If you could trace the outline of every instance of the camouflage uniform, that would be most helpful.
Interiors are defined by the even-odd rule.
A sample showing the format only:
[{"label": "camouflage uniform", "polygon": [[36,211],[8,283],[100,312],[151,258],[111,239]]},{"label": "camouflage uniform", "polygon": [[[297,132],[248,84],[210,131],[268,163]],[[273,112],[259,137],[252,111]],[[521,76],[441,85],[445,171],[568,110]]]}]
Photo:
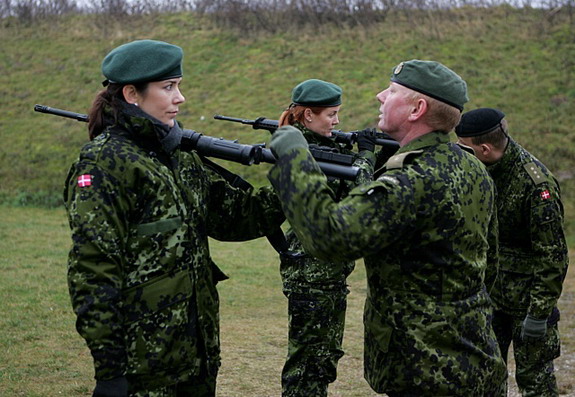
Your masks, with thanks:
[{"label": "camouflage uniform", "polygon": [[126,104],[118,122],[83,147],[67,178],[64,196],[72,232],[73,246],[69,254],[68,281],[73,307],[77,317],[76,327],[93,354],[96,380],[106,380],[124,376],[128,379],[131,393],[157,389],[192,379],[204,379],[215,388],[215,379],[220,363],[218,281],[227,278],[211,260],[208,245],[208,236],[218,239],[236,241],[259,237],[279,226],[284,219],[275,194],[268,188],[247,192],[232,187],[220,176],[204,165],[196,153],[176,151],[170,155],[162,149],[158,138],[165,133],[161,125],[155,123],[136,107]]},{"label": "camouflage uniform", "polygon": [[[488,167],[497,187],[497,208],[499,221],[500,270],[495,286],[491,293],[495,306],[494,327],[503,356],[507,358],[509,346],[513,343],[516,366],[516,379],[523,396],[557,396],[558,392],[553,369],[553,361],[560,353],[558,327],[559,313],[556,305],[561,292],[568,265],[567,248],[563,228],[563,206],[560,200],[560,189],[556,180],[543,164],[510,138],[505,152],[500,161]],[[527,314],[539,319],[547,319],[547,334],[542,340],[522,340],[521,335],[522,322]]]},{"label": "camouflage uniform", "polygon": [[[336,380],[338,360],[343,356],[342,342],[344,331],[348,289],[346,279],[355,267],[355,261],[323,261],[306,254],[292,229],[287,231],[290,253],[280,255],[280,271],[283,283],[283,291],[288,300],[289,333],[288,354],[282,373],[282,396],[313,396],[318,397],[327,395],[328,384]],[[332,139],[317,134],[296,122],[295,127],[301,130],[309,144],[332,148],[340,153],[353,154],[351,150],[343,147]],[[353,164],[361,169],[355,183],[366,183],[372,181],[374,156],[371,152],[363,151]],[[333,198],[337,201],[346,196],[354,186],[353,182],[331,178],[327,181],[334,194]]]},{"label": "camouflage uniform", "polygon": [[365,337],[365,378],[375,391],[393,396],[488,396],[497,394],[506,376],[505,366],[491,326],[492,312],[484,281],[487,266],[488,228],[494,219],[495,201],[493,182],[482,164],[473,156],[450,142],[447,134],[432,132],[410,142],[389,159],[382,174],[376,172],[377,181],[353,189],[348,196],[338,203],[331,199],[333,193],[311,157],[305,150],[297,149],[282,155],[268,176],[279,195],[287,217],[306,250],[325,260],[351,260],[364,257],[367,272],[368,290],[364,315]]}]

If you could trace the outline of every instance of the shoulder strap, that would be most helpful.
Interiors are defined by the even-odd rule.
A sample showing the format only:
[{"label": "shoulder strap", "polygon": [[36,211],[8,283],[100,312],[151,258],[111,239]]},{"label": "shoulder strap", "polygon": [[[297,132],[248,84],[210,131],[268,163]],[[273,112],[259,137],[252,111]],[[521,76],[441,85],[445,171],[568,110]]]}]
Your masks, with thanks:
[{"label": "shoulder strap", "polygon": [[402,168],[405,161],[408,157],[417,154],[423,153],[423,150],[413,150],[415,151],[411,151],[398,154],[391,156],[388,160],[385,165],[385,168],[389,170],[392,169],[397,169]]},{"label": "shoulder strap", "polygon": [[546,181],[546,177],[539,166],[534,162],[530,162],[523,165],[524,168],[533,181],[536,185],[547,182]]},{"label": "shoulder strap", "polygon": [[231,186],[239,188],[243,190],[247,190],[253,187],[249,182],[216,163],[203,156],[198,154],[198,155],[204,164],[205,165],[224,178]]},{"label": "shoulder strap", "polygon": [[[250,183],[239,176],[203,156],[199,155],[200,158],[205,165],[224,178],[231,185],[245,191],[253,187]],[[281,228],[278,228],[266,236],[269,242],[276,251],[281,254],[289,251],[289,245],[285,236]]]}]

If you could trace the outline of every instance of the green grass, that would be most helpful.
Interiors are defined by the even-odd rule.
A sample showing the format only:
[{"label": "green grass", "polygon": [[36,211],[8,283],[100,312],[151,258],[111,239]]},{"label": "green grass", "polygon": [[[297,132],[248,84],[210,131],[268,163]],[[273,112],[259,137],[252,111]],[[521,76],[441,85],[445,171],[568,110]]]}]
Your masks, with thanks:
[{"label": "green grass", "polygon": [[[0,206],[0,267],[2,274],[0,283],[0,396],[90,396],[94,384],[91,356],[83,341],[76,332],[66,284],[66,261],[70,240],[64,211],[60,209],[19,208]],[[220,284],[222,365],[218,379],[218,397],[250,396],[269,397],[280,395],[280,375],[287,348],[287,303],[281,291],[277,255],[264,238],[244,243],[225,243],[214,241],[210,243],[214,260],[231,278]],[[356,397],[375,396],[363,378],[363,333],[362,316],[366,282],[363,264],[359,261],[349,280],[350,288],[344,345],[346,355],[340,360],[338,379],[330,388],[329,396]],[[561,311],[562,356],[556,361],[560,390],[563,395],[573,395],[575,391],[575,272],[571,266],[559,304]],[[571,244],[571,264],[575,258]]]},{"label": "green grass", "polygon": [[[62,182],[81,145],[87,140],[86,125],[80,122],[33,112],[35,103],[86,113],[94,96],[101,88],[100,62],[108,51],[120,44],[134,39],[151,38],[177,43],[185,50],[183,91],[187,99],[181,110],[180,119],[186,126],[211,136],[238,139],[243,143],[269,142],[269,133],[238,124],[213,120],[214,113],[246,118],[276,118],[289,103],[291,89],[299,82],[312,77],[332,81],[342,86],[344,95],[340,127],[347,131],[376,125],[378,103],[374,96],[387,85],[391,68],[401,61],[414,58],[438,60],[457,71],[468,83],[470,100],[467,109],[485,106],[499,107],[506,113],[513,136],[546,164],[561,180],[566,206],[568,230],[575,231],[575,144],[575,41],[575,26],[565,13],[556,13],[552,19],[542,10],[515,10],[508,7],[494,7],[485,9],[468,8],[446,12],[391,14],[386,22],[368,27],[343,28],[325,27],[316,31],[245,34],[219,29],[209,21],[187,13],[127,17],[119,21],[96,15],[72,16],[25,25],[8,20],[0,21],[0,118],[0,202],[15,204],[30,202],[40,205],[59,203]],[[266,183],[267,166],[244,166],[222,161],[232,170],[258,184]]]},{"label": "green grass", "polygon": [[[100,61],[110,49],[129,40],[150,38],[168,41],[182,46],[185,52],[183,90],[187,100],[179,117],[185,126],[215,137],[238,139],[242,143],[268,142],[269,134],[249,127],[211,119],[215,113],[244,118],[277,118],[289,101],[292,86],[311,77],[337,82],[344,90],[340,129],[352,130],[375,125],[379,108],[374,96],[387,86],[392,67],[401,61],[414,58],[439,60],[456,71],[468,82],[470,101],[466,109],[488,106],[501,108],[507,115],[513,137],[546,164],[562,182],[569,245],[575,247],[575,27],[561,12],[551,19],[542,11],[524,11],[498,7],[481,10],[466,9],[445,13],[391,15],[387,22],[368,28],[323,28],[316,32],[307,31],[244,35],[215,27],[209,21],[187,14],[137,16],[116,21],[96,15],[68,17],[25,25],[9,20],[0,21],[0,201],[11,206],[0,207],[0,392],[1,396],[72,396],[91,395],[93,370],[89,353],[75,330],[66,287],[66,261],[69,239],[64,211],[25,207],[30,206],[57,207],[68,168],[87,138],[86,124],[32,111],[35,103],[86,113],[95,94],[101,89]],[[277,256],[264,239],[242,244],[212,242],[213,257],[231,279],[221,283],[223,364],[219,381],[219,396],[279,396],[279,377],[286,349],[286,302],[281,292]],[[365,287],[364,270],[360,264],[350,278],[351,292],[345,342],[347,355],[341,360],[338,380],[331,389],[331,396],[373,396],[362,376],[362,309]],[[563,356],[557,361],[561,391],[566,394],[575,391],[575,275],[571,270],[560,305],[562,310]],[[267,164],[248,167],[221,161],[224,165],[257,185],[266,183]]]}]

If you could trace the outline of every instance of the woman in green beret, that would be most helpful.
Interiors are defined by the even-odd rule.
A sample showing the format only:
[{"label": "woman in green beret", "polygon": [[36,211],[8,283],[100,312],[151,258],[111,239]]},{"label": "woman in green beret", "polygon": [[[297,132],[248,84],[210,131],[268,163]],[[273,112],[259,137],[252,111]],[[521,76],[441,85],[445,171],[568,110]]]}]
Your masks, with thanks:
[{"label": "woman in green beret", "polygon": [[77,317],[76,327],[93,355],[96,384],[93,395],[98,397],[145,396],[215,396],[216,377],[220,363],[218,282],[227,278],[211,260],[207,237],[223,240],[238,241],[260,237],[278,228],[285,219],[275,194],[271,189],[237,189],[202,161],[196,153],[181,151],[179,147],[182,131],[176,117],[185,99],[180,90],[183,52],[179,46],[153,40],[139,40],[114,48],[101,63],[106,88],[96,96],[89,114],[89,141],[81,150],[78,158],[69,171],[64,194],[73,243],[68,262],[68,284],[73,307]]},{"label": "woman in green beret", "polygon": [[[291,250],[280,255],[280,269],[283,285],[283,291],[288,300],[289,336],[287,357],[282,373],[282,395],[286,397],[301,396],[327,397],[328,385],[336,379],[338,361],[344,354],[342,346],[348,289],[346,279],[354,268],[354,261],[328,262],[317,259],[306,253],[292,230],[288,230],[287,237]],[[330,178],[329,183],[334,197],[339,201],[357,184],[371,181],[375,159],[373,142],[363,141],[358,144],[359,155],[335,141],[331,132],[339,122],[339,113],[341,106],[342,89],[335,84],[317,79],[310,79],[299,84],[292,90],[292,102],[279,118],[279,126],[291,125],[301,130],[308,144],[328,147],[338,152],[357,155],[354,165],[360,167],[361,171],[356,181],[352,182]]]}]

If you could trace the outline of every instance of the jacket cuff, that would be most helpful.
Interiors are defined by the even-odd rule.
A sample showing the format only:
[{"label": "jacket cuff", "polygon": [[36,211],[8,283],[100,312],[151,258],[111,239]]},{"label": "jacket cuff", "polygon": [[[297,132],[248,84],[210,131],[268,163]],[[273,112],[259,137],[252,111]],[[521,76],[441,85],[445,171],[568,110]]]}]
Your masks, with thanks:
[{"label": "jacket cuff", "polygon": [[120,377],[125,376],[127,359],[125,350],[121,349],[104,349],[100,350],[95,350],[91,351],[94,360],[95,376],[95,380],[109,380]]}]

